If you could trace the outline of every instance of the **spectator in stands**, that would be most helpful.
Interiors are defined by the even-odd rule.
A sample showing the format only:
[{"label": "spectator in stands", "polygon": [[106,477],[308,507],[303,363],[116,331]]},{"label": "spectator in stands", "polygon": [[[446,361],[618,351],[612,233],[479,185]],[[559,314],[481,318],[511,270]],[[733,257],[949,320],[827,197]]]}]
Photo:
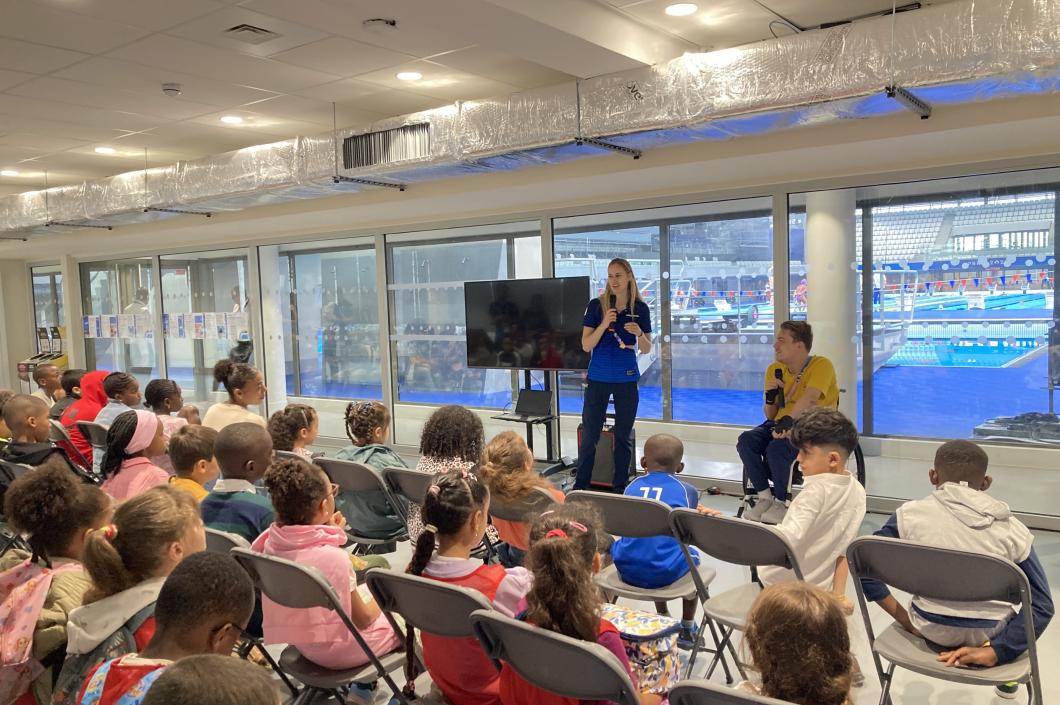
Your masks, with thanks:
[{"label": "spectator in stands", "polygon": [[0,459],[31,466],[37,466],[53,455],[59,456],[70,471],[74,469],[64,451],[49,442],[51,428],[48,416],[49,408],[48,403],[33,395],[18,394],[11,397],[3,407],[2,418],[11,435],[10,442],[0,450]]},{"label": "spectator in stands", "polygon": [[94,421],[104,426],[110,426],[119,415],[128,411],[141,407],[143,399],[140,393],[139,381],[133,376],[123,372],[113,372],[104,378],[103,383],[104,391],[108,399],[106,406],[99,411]]},{"label": "spectator in stands", "polygon": [[167,668],[151,687],[142,701],[142,705],[187,705],[191,703],[208,703],[212,705],[281,705],[280,694],[268,671],[245,660],[214,654],[185,657]]},{"label": "spectator in stands", "polygon": [[112,523],[88,535],[82,560],[93,586],[85,595],[85,604],[71,612],[69,617],[67,656],[56,684],[53,705],[73,703],[89,672],[102,662],[128,653],[141,651],[155,632],[154,609],[159,592],[165,579],[186,556],[205,550],[205,537],[197,503],[185,493],[162,485],[118,505]]},{"label": "spectator in stands", "polygon": [[790,442],[791,424],[813,406],[837,408],[839,393],[834,367],[826,357],[810,355],[813,339],[811,325],[803,321],[785,321],[773,342],[776,359],[765,371],[765,403],[763,409],[766,419],[762,424],[740,435],[737,447],[744,469],[757,495],[757,502],[745,513],[745,518],[775,524],[782,521],[787,510],[792,463],[798,452]]},{"label": "spectator in stands", "polygon": [[66,429],[76,450],[88,461],[94,464],[97,470],[101,459],[94,457],[92,444],[84,437],[77,426],[78,422],[89,422],[94,421],[99,412],[107,403],[107,397],[102,383],[109,373],[105,371],[91,371],[82,376],[81,382],[82,396],[68,407],[61,418],[61,422]]},{"label": "spectator in stands", "polygon": [[82,394],[81,386],[81,380],[85,373],[84,369],[68,369],[62,373],[60,384],[65,394],[53,404],[50,411],[50,418],[60,420],[63,414],[70,405],[81,398]]},{"label": "spectator in stands", "polygon": [[64,461],[54,458],[37,469],[14,480],[6,492],[3,512],[12,527],[26,536],[32,553],[16,548],[8,550],[0,559],[0,583],[11,585],[40,579],[45,570],[52,571],[43,601],[32,606],[38,613],[25,615],[29,622],[34,624],[29,655],[44,668],[33,680],[28,679],[6,695],[14,699],[15,705],[51,705],[53,677],[58,671],[66,652],[68,614],[83,603],[84,595],[91,585],[81,563],[84,546],[89,534],[110,522],[112,507],[110,498],[96,487],[79,481],[68,469]]},{"label": "spectator in stands", "polygon": [[107,446],[100,467],[105,480],[100,488],[120,502],[140,494],[154,487],[168,483],[169,473],[151,462],[150,458],[160,455],[165,446],[162,425],[154,413],[141,409],[120,414],[109,427],[107,434]]},{"label": "spectator in stands", "polygon": [[254,604],[254,587],[246,572],[231,556],[202,552],[189,556],[173,569],[160,590],[155,607],[156,630],[146,647],[140,653],[129,653],[104,662],[91,672],[81,690],[79,705],[138,705],[163,671],[173,663],[185,657],[203,654],[230,655],[248,621]]},{"label": "spectator in stands", "polygon": [[64,394],[61,385],[60,373],[57,366],[53,364],[42,364],[33,369],[33,379],[38,388],[32,394],[48,404],[49,408],[57,402]]},{"label": "spectator in stands", "polygon": [[[1033,535],[1012,513],[1007,504],[987,495],[993,479],[987,474],[988,456],[977,444],[965,440],[944,442],[938,449],[928,477],[935,490],[926,498],[905,503],[875,534],[881,536],[900,538],[935,546],[1001,557],[1016,563],[1025,574],[1030,584],[1034,631],[1040,636],[1054,615],[1054,605],[1045,572],[1033,548]],[[942,647],[949,647],[938,658],[948,666],[993,666],[1012,662],[1026,651],[1028,638],[1022,616],[1017,616],[1011,604],[998,602],[977,603],[940,601],[914,596],[908,610],[891,595],[886,585],[874,580],[862,579],[866,599],[876,602],[906,630]],[[998,686],[998,695],[1014,699],[1018,688],[1016,683]]]},{"label": "spectator in stands", "polygon": [[202,515],[206,527],[239,535],[251,543],[274,522],[275,514],[272,505],[268,498],[258,493],[257,487],[274,456],[271,439],[263,426],[256,423],[240,422],[227,425],[219,432],[214,445],[214,455],[220,468],[221,476],[210,493],[201,501]]},{"label": "spectator in stands", "polygon": [[281,450],[296,453],[308,461],[312,461],[313,455],[308,447],[315,443],[319,430],[319,416],[313,407],[302,404],[291,404],[273,414],[268,421],[267,428],[272,439],[274,450]]},{"label": "spectator in stands", "polygon": [[220,471],[218,463],[214,455],[214,449],[218,433],[213,429],[199,425],[187,425],[178,430],[169,441],[169,455],[176,475],[169,478],[169,485],[190,493],[200,503],[209,493],[205,486],[217,479]]},{"label": "spectator in stands", "polygon": [[229,397],[228,401],[212,405],[207,411],[202,421],[204,425],[219,431],[230,424],[243,422],[256,423],[264,429],[267,421],[260,415],[250,411],[247,407],[259,404],[264,400],[267,391],[261,372],[248,364],[234,362],[230,359],[222,359],[215,364],[213,372],[215,381],[224,385]]},{"label": "spectator in stands", "polygon": [[[156,414],[162,425],[163,431],[167,446],[174,433],[181,428],[189,424],[188,416],[193,411],[197,417],[197,408],[184,406],[181,388],[177,383],[169,379],[153,379],[146,385],[144,392],[144,402],[151,411]],[[173,467],[167,453],[163,453],[152,458],[152,462],[169,472],[173,473]]]}]

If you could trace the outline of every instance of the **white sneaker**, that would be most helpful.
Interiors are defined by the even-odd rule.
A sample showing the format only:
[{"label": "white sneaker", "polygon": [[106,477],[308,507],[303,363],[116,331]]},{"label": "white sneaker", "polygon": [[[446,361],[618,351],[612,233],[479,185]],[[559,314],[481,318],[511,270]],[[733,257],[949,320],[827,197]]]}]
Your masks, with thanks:
[{"label": "white sneaker", "polygon": [[771,505],[761,516],[760,521],[766,524],[778,524],[782,522],[786,514],[787,508],[787,503],[774,499]]},{"label": "white sneaker", "polygon": [[767,489],[758,494],[754,505],[746,509],[742,518],[753,521],[761,521],[762,515],[773,505],[775,501],[771,490]]}]

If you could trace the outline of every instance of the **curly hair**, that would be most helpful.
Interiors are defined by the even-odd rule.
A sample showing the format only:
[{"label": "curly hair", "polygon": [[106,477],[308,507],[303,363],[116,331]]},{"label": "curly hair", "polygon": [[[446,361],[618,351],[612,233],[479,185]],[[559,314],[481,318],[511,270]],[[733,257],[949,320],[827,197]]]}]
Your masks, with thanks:
[{"label": "curly hair", "polygon": [[575,638],[595,642],[599,631],[599,608],[601,596],[594,581],[592,567],[602,529],[598,511],[590,504],[579,502],[557,506],[541,514],[533,521],[530,531],[530,547],[526,559],[527,566],[534,575],[532,587],[526,596],[528,621],[542,628]]},{"label": "curly hair", "polygon": [[387,428],[390,423],[390,415],[386,406],[378,401],[362,401],[358,402],[350,402],[347,406],[345,412],[345,427],[347,435],[353,445],[360,447],[367,445],[372,433],[375,428]]},{"label": "curly hair", "polygon": [[762,675],[762,695],[802,705],[842,705],[849,702],[852,661],[846,620],[835,598],[814,585],[798,582],[773,585],[762,591],[751,608],[745,633],[745,642],[755,667]]},{"label": "curly hair", "polygon": [[506,502],[515,502],[525,497],[535,488],[549,488],[550,484],[536,473],[527,469],[527,465],[533,461],[533,457],[524,439],[518,434],[512,431],[505,431],[494,437],[486,446],[483,452],[481,466],[491,494]]},{"label": "curly hair", "polygon": [[322,469],[303,460],[283,458],[273,461],[265,472],[264,483],[276,513],[277,521],[283,525],[307,525],[311,523],[316,507],[331,491],[330,482]]},{"label": "curly hair", "polygon": [[248,661],[215,654],[184,657],[166,669],[150,688],[143,700],[143,705],[183,705],[196,702],[209,702],[215,705],[271,705],[279,700],[279,693],[268,671]]},{"label": "curly hair", "polygon": [[226,358],[218,361],[213,368],[213,377],[218,384],[223,385],[231,397],[234,391],[242,388],[257,376],[258,370],[252,366],[244,363],[238,363]]},{"label": "curly hair", "polygon": [[272,414],[267,423],[267,429],[272,439],[274,450],[293,451],[294,443],[303,429],[309,431],[317,417],[317,412],[313,407],[302,404],[291,404]]},{"label": "curly hair", "polygon": [[61,556],[78,533],[97,524],[110,508],[110,498],[96,486],[80,483],[60,454],[53,454],[38,468],[15,479],[7,489],[4,499],[4,514],[18,531],[29,535],[28,542],[35,556],[49,566],[51,558]]},{"label": "curly hair", "polygon": [[481,421],[474,413],[460,405],[447,405],[439,408],[428,418],[421,433],[420,455],[442,459],[458,458],[475,464],[479,461],[484,443],[484,431]]}]

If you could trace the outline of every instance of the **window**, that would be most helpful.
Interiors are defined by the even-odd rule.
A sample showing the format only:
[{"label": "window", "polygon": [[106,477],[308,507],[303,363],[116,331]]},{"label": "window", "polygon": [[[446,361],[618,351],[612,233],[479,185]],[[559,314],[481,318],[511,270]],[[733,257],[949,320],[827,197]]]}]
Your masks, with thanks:
[{"label": "window", "polygon": [[85,315],[82,322],[86,348],[86,369],[125,371],[137,377],[142,387],[159,372],[156,356],[154,314],[155,276],[152,257],[117,261],[82,263],[81,270],[83,308]]},{"label": "window", "polygon": [[64,329],[65,323],[62,295],[62,276],[57,267],[35,267],[31,269],[35,327],[39,328],[54,328]]}]

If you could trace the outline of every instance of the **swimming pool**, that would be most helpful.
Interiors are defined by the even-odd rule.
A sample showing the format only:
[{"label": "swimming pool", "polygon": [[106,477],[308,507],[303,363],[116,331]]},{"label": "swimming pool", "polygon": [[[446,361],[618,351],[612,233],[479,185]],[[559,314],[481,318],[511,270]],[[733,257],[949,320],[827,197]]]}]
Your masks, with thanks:
[{"label": "swimming pool", "polygon": [[1000,345],[996,346],[979,344],[961,345],[930,343],[911,341],[904,344],[887,362],[886,366],[909,366],[999,368],[1033,351],[1034,348]]}]

